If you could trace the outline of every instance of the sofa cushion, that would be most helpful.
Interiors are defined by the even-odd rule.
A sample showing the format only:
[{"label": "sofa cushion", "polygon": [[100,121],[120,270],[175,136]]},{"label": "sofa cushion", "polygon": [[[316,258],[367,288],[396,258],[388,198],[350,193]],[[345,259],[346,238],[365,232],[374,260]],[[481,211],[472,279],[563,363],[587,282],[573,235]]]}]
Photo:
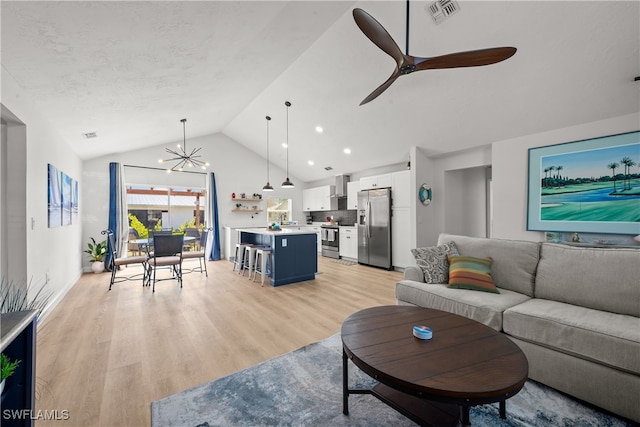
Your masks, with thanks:
[{"label": "sofa cushion", "polygon": [[640,374],[640,318],[597,310],[554,301],[535,298],[505,310],[503,320],[503,328],[506,333],[516,338],[582,358],[603,364],[638,375]]},{"label": "sofa cushion", "polygon": [[429,283],[447,283],[449,278],[449,264],[447,258],[447,254],[459,254],[454,242],[447,242],[441,245],[421,248],[411,249],[411,252],[415,259],[418,266],[422,269],[424,276],[424,282]]},{"label": "sofa cushion", "polygon": [[513,240],[491,239],[444,234],[439,235],[438,244],[454,240],[460,255],[478,257],[489,257],[493,258],[492,275],[494,283],[500,290],[507,289],[533,297],[534,291],[535,274],[539,256],[539,243]]},{"label": "sofa cushion", "polygon": [[396,284],[395,294],[398,304],[408,304],[440,310],[464,316],[482,323],[498,331],[502,330],[502,312],[506,309],[530,299],[528,296],[501,288],[499,294],[460,289],[450,289],[444,284],[427,284],[409,280],[402,280]]},{"label": "sofa cushion", "polygon": [[449,267],[449,280],[448,287],[455,289],[465,289],[489,292],[494,293],[500,293],[494,284],[491,275],[491,270],[492,260],[490,257],[484,258],[479,258],[464,256],[448,255]]},{"label": "sofa cushion", "polygon": [[537,271],[535,294],[537,298],[558,301],[589,308],[640,317],[640,250],[617,248],[595,248],[575,247],[567,245],[544,243],[541,248],[541,256]]}]

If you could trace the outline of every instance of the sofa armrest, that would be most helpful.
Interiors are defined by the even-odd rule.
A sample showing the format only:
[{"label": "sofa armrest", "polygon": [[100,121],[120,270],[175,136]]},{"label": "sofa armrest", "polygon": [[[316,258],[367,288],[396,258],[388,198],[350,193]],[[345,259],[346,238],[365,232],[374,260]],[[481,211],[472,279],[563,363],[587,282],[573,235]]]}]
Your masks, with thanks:
[{"label": "sofa armrest", "polygon": [[404,279],[406,280],[410,280],[424,283],[424,274],[422,270],[419,266],[415,265],[410,265],[405,268],[404,273]]}]

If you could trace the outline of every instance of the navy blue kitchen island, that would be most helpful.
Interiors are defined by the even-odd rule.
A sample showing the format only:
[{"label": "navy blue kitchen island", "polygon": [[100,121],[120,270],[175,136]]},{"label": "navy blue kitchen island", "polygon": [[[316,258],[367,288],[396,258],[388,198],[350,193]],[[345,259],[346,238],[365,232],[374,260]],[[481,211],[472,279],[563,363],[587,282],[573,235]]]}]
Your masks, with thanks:
[{"label": "navy blue kitchen island", "polygon": [[293,229],[283,229],[276,231],[265,229],[239,229],[239,242],[270,246],[272,250],[272,260],[270,282],[272,286],[277,286],[309,280],[314,280],[317,269],[317,233]]}]

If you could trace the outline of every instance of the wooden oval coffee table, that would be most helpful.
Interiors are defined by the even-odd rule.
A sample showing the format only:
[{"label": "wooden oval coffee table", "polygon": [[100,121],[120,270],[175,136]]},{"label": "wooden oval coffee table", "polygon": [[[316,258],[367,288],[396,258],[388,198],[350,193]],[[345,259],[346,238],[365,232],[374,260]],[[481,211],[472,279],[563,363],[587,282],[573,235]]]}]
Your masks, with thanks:
[{"label": "wooden oval coffee table", "polygon": [[[353,394],[371,394],[419,424],[438,426],[470,425],[469,408],[476,405],[500,402],[500,417],[506,418],[506,400],[519,392],[528,378],[528,362],[521,350],[504,335],[480,323],[461,316],[437,310],[410,306],[382,306],[362,310],[348,317],[343,324],[341,332],[343,345],[343,413],[348,416],[348,395]],[[348,383],[348,359],[379,383],[371,389],[350,389]],[[423,325],[432,328],[433,336],[432,340],[421,340],[413,336],[414,325]]]}]

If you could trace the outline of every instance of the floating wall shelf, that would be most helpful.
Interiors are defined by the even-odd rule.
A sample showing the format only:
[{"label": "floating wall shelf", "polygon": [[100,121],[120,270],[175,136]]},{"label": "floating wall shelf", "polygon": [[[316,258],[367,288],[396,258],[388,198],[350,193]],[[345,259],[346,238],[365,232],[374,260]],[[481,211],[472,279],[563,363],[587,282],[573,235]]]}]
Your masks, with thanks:
[{"label": "floating wall shelf", "polygon": [[232,212],[241,212],[254,213],[258,213],[263,211],[264,210],[246,209],[233,209]]}]

